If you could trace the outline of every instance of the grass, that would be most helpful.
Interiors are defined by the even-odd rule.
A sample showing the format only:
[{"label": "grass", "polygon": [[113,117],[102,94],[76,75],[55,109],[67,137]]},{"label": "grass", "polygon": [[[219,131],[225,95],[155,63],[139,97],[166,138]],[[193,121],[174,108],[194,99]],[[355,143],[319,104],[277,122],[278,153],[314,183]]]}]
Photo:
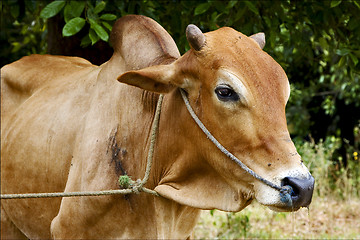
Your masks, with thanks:
[{"label": "grass", "polygon": [[316,181],[313,199],[309,209],[304,208],[294,213],[276,213],[261,205],[255,201],[245,209],[238,213],[228,213],[215,210],[211,211],[203,211],[199,222],[194,231],[193,238],[198,239],[313,239],[360,239],[360,160],[358,159],[359,151],[354,148],[349,152],[349,164],[347,168],[341,167],[341,159],[334,159],[334,152],[339,146],[337,138],[330,138],[316,144],[314,141],[297,143],[298,150],[303,159]]},{"label": "grass", "polygon": [[309,210],[304,208],[294,213],[276,213],[261,205],[255,202],[239,213],[227,213],[219,211],[203,211],[199,222],[194,231],[194,239],[241,239],[245,238],[254,239],[254,238],[265,239],[360,239],[360,199],[337,200],[330,198],[325,198],[315,197],[311,205]]}]

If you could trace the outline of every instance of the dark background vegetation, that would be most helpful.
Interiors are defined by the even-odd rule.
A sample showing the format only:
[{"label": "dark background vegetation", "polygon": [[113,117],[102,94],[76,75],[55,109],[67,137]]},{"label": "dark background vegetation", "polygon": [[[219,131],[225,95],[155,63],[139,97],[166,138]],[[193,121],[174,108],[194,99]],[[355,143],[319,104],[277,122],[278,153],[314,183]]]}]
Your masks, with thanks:
[{"label": "dark background vegetation", "polygon": [[0,4],[1,9],[0,67],[19,59],[23,56],[35,53],[47,53],[60,55],[81,56],[98,65],[108,60],[113,52],[108,42],[112,24],[116,19],[128,14],[141,14],[152,18],[162,25],[174,39],[183,55],[189,48],[185,36],[185,28],[190,23],[196,24],[205,32],[224,26],[230,26],[247,35],[261,32],[265,32],[267,44],[264,49],[285,69],[290,80],[292,93],[287,108],[287,114],[289,129],[297,144],[301,144],[307,141],[323,144],[335,150],[328,160],[334,169],[346,169],[356,180],[354,184],[359,184],[359,166],[360,115],[360,1],[306,1],[182,1],[178,0],[162,1],[143,0],[141,1],[117,0],[56,1],[2,0]]}]

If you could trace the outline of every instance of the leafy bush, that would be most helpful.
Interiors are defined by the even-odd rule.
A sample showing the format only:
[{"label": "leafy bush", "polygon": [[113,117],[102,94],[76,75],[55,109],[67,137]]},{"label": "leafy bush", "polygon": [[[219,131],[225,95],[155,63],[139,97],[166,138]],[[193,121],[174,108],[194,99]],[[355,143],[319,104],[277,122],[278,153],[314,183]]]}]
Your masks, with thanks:
[{"label": "leafy bush", "polygon": [[[358,186],[360,185],[360,165],[358,159],[350,162],[346,167],[341,164],[341,157],[338,159],[333,159],[335,151],[341,147],[341,139],[332,136],[323,141],[321,140],[317,145],[312,138],[310,142],[299,142],[296,144],[299,153],[304,161],[304,163],[309,169],[315,179],[315,194],[321,197],[333,196],[337,197],[346,198],[360,196],[360,191]],[[353,152],[353,156],[357,155],[357,152]]]},{"label": "leafy bush", "polygon": [[53,17],[61,12],[63,13],[64,19],[66,23],[63,28],[62,31],[63,36],[66,37],[72,36],[79,32],[85,25],[86,23],[90,25],[90,28],[87,35],[83,38],[81,42],[81,46],[87,46],[91,43],[93,45],[101,39],[106,42],[109,40],[109,35],[112,28],[112,24],[118,17],[114,14],[106,13],[102,13],[107,5],[105,1],[95,1],[95,5],[93,1],[70,1],[58,0],[50,3],[43,8],[40,14],[40,18],[47,19]]}]

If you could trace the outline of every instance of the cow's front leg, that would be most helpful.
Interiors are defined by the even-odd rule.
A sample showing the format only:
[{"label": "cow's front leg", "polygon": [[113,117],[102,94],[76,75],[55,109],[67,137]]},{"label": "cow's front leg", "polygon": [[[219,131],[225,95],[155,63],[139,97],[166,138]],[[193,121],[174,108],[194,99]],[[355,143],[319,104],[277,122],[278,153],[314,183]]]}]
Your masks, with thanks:
[{"label": "cow's front leg", "polygon": [[1,239],[28,239],[13,223],[7,215],[4,209],[3,210],[3,206],[1,206]]},{"label": "cow's front leg", "polygon": [[123,196],[93,196],[89,197],[77,197],[63,198],[58,215],[53,220],[51,224],[51,235],[53,239],[95,239],[118,238],[123,236],[122,230],[127,229],[122,225],[126,223],[126,212],[123,210],[119,210],[117,205],[121,205],[116,200],[119,198],[123,198]]},{"label": "cow's front leg", "polygon": [[86,229],[81,229],[79,225],[79,218],[81,215],[81,213],[76,211],[77,210],[73,208],[78,204],[71,204],[71,200],[76,202],[80,199],[74,198],[65,199],[65,197],[62,201],[60,209],[58,215],[52,220],[51,225],[51,235],[53,239],[79,239],[84,238],[83,231]]}]

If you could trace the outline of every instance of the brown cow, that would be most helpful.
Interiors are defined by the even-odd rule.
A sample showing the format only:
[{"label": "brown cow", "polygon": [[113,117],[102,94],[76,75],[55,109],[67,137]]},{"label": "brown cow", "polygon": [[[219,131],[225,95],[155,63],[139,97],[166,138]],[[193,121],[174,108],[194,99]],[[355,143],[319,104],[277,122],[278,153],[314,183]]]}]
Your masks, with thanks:
[{"label": "brown cow", "polygon": [[[164,29],[151,19],[141,16],[126,16],[116,22],[112,31],[113,57],[102,66],[94,66],[84,59],[69,57],[32,55],[3,67],[1,71],[1,193],[62,192],[119,189],[117,181],[120,175],[126,174],[135,179],[144,177],[150,130],[159,93],[165,93],[154,156],[154,161],[147,187],[158,192],[161,197],[145,194],[139,194],[92,197],[5,200],[1,200],[1,238],[89,238],[94,239],[117,238],[186,238],[190,236],[199,216],[200,209],[220,209],[226,211],[240,211],[256,199],[262,204],[279,211],[291,211],[310,204],[313,182],[291,140],[286,126],[285,105],[289,96],[289,84],[283,69],[267,54],[261,49],[265,42],[263,33],[248,37],[230,28],[223,28],[204,34],[195,26],[188,26],[187,34],[192,49],[181,57],[172,39]],[[278,185],[291,185],[294,190],[291,197],[293,201],[292,208],[282,202],[278,191],[253,178],[213,145],[195,123],[186,109],[178,88],[185,90],[197,115],[213,135],[238,158],[261,176]]]}]

